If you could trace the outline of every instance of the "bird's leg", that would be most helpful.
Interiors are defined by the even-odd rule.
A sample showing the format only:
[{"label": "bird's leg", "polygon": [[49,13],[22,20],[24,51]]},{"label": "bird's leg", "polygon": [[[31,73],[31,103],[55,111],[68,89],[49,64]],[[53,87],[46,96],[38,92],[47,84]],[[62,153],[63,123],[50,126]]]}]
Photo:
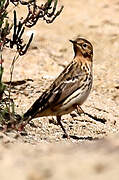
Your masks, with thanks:
[{"label": "bird's leg", "polygon": [[74,114],[76,113],[72,112],[70,114],[72,118],[77,117],[77,115],[78,114],[80,116],[82,115],[80,114],[85,114],[85,113],[79,105],[74,105],[74,108],[77,110],[77,114]]},{"label": "bird's leg", "polygon": [[97,118],[97,117],[87,113],[83,111],[81,107],[77,105],[76,109],[77,107],[77,111],[79,115],[82,114],[86,115],[92,119],[96,121],[98,121],[105,124],[106,120],[105,119]]},{"label": "bird's leg", "polygon": [[64,127],[61,122],[61,116],[57,116],[56,119],[57,117],[57,121],[60,126],[62,129],[66,137],[69,139],[70,137],[67,133]]},{"label": "bird's leg", "polygon": [[84,114],[85,114],[85,113],[82,108],[78,105],[77,105],[76,109],[77,107],[77,112],[79,115]]}]

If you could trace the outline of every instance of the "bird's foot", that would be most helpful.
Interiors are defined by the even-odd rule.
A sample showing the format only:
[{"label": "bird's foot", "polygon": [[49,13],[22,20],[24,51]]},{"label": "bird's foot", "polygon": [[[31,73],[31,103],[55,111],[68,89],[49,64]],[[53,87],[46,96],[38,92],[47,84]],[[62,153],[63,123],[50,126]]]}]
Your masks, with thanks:
[{"label": "bird's foot", "polygon": [[63,138],[65,138],[70,139],[70,135],[66,133],[64,135],[63,133]]}]

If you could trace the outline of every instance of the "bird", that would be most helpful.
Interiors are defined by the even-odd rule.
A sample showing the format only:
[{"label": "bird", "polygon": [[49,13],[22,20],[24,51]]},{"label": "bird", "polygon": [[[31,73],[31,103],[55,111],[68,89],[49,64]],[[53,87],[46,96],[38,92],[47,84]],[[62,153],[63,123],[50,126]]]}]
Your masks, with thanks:
[{"label": "bird", "polygon": [[77,38],[69,41],[73,44],[74,56],[73,60],[65,68],[52,84],[51,84],[49,88],[45,90],[42,94],[33,104],[24,114],[23,117],[23,121],[28,123],[31,119],[46,116],[56,116],[57,122],[60,126],[64,133],[67,138],[69,138],[69,135],[63,125],[61,119],[62,115],[64,115],[70,113],[74,110],[78,110],[79,114],[83,113],[81,106],[84,103],[88,96],[90,92],[92,87],[93,77],[93,71],[92,73],[93,65],[93,47],[91,43],[87,40],[83,38],[79,37]]}]

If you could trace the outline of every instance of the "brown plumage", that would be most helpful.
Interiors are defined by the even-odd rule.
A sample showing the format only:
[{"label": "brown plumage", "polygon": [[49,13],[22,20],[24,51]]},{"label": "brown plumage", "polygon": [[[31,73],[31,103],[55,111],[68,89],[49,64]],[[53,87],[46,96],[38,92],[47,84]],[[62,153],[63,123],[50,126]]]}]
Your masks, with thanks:
[{"label": "brown plumage", "polygon": [[65,114],[69,113],[75,109],[78,108],[79,111],[81,111],[80,107],[87,98],[90,92],[92,85],[92,72],[93,52],[93,48],[90,42],[85,39],[81,38],[77,38],[75,41],[69,40],[73,43],[74,53],[75,53],[74,58],[71,62],[56,79],[51,85],[34,103],[28,111],[24,114],[23,121],[29,121],[34,118],[39,117],[52,115],[57,117],[57,120],[59,124],[63,130],[66,135],[68,136],[61,122],[61,116]]}]

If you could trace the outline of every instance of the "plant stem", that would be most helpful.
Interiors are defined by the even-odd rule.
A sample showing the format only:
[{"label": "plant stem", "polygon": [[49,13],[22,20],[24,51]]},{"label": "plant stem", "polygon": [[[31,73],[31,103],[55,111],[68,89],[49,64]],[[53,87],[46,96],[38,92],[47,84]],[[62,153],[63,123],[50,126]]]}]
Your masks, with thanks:
[{"label": "plant stem", "polygon": [[8,93],[9,93],[8,97],[9,101],[9,109],[10,111],[11,102],[10,98],[11,100],[11,92],[12,80],[13,76],[14,66],[16,61],[19,57],[19,54],[17,54],[17,51],[12,61],[12,63],[10,69],[10,80],[9,89]]}]

